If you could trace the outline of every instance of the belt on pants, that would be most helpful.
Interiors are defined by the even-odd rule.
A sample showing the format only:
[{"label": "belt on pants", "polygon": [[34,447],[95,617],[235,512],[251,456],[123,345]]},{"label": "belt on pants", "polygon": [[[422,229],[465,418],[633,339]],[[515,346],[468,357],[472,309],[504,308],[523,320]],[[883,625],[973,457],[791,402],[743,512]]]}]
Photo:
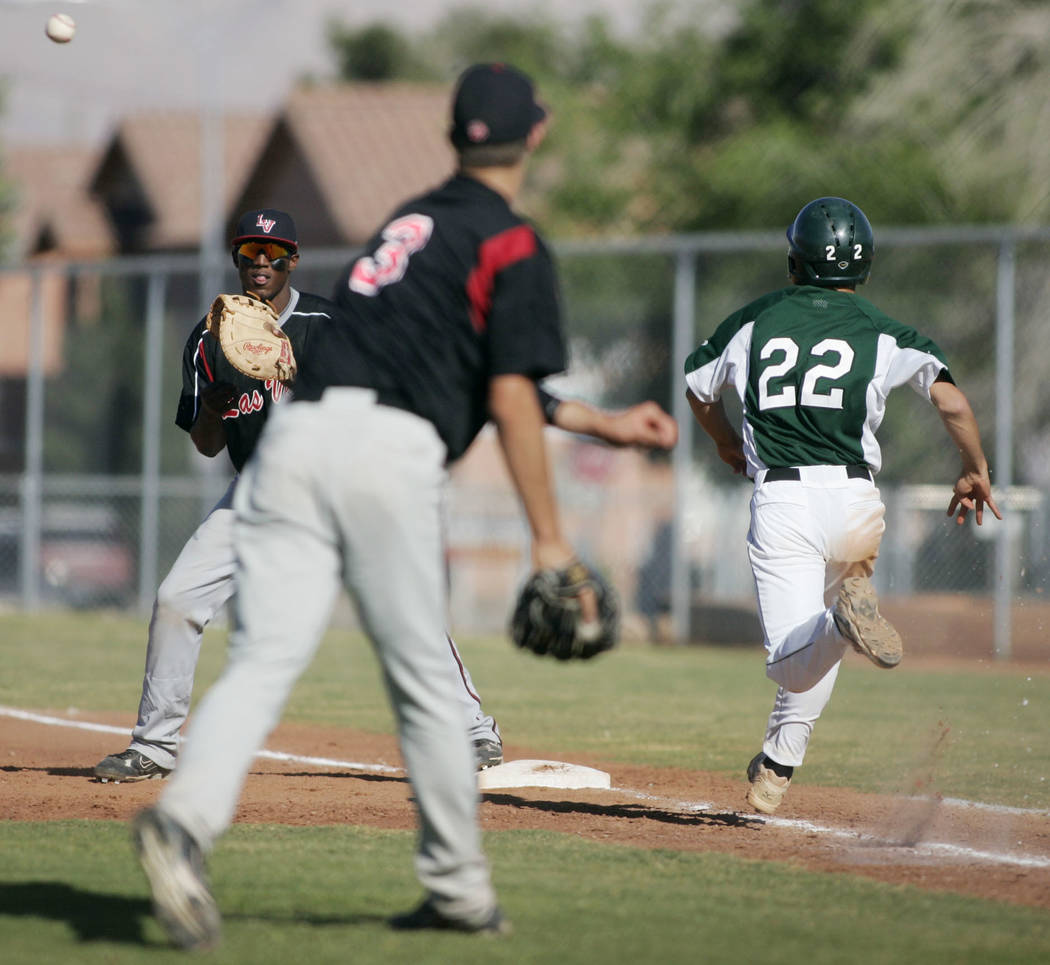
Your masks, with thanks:
[{"label": "belt on pants", "polygon": [[[779,467],[766,470],[764,478],[765,483],[781,481],[801,481],[802,475],[799,467]],[[842,467],[847,478],[872,480],[870,469],[865,465],[850,465]]]}]

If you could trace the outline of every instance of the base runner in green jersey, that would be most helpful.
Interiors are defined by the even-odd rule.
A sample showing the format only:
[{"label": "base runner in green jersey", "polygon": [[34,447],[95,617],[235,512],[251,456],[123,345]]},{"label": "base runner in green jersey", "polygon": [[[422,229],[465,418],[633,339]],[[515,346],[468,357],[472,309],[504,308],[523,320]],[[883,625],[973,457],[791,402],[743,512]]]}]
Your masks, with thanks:
[{"label": "base runner in green jersey", "polygon": [[[720,459],[755,482],[747,544],[767,652],[767,675],[779,685],[763,745],[748,767],[748,803],[765,814],[775,811],[804,756],[814,725],[829,700],[843,654],[849,645],[884,669],[894,667],[903,655],[900,635],[881,615],[870,579],[884,529],[884,506],[873,480],[882,465],[877,437],[889,391],[906,383],[934,405],[962,461],[947,512],[962,522],[971,510],[980,525],[985,505],[998,517],[976,419],[964,394],[956,387],[940,348],[912,328],[893,320],[854,291],[868,277],[875,248],[871,226],[861,209],[846,199],[826,196],[804,206],[788,230],[790,286],[758,298],[726,318],[685,362],[687,397],[697,420],[717,446]],[[740,433],[728,420],[720,395],[731,386],[743,402],[743,425]]]}]

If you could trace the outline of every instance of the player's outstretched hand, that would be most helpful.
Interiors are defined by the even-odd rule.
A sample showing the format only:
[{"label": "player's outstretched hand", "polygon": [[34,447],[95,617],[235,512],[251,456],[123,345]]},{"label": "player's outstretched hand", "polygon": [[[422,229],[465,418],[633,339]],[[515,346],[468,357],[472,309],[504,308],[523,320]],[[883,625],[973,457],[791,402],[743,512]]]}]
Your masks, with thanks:
[{"label": "player's outstretched hand", "polygon": [[968,512],[973,511],[978,525],[982,524],[985,504],[992,511],[996,518],[1002,519],[1002,515],[992,497],[990,481],[986,473],[971,471],[960,476],[956,483],[947,513],[950,516],[954,515],[958,524],[964,523]]},{"label": "player's outstretched hand", "polygon": [[653,401],[646,401],[614,414],[610,417],[608,441],[615,445],[626,446],[634,445],[650,448],[671,449],[678,441],[678,426],[674,418]]}]

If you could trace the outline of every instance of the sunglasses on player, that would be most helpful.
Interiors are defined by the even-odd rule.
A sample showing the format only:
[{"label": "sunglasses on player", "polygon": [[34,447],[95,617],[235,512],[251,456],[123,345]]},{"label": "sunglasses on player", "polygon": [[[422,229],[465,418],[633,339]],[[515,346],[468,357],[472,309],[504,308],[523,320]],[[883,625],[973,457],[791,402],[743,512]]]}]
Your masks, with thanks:
[{"label": "sunglasses on player", "polygon": [[289,261],[294,252],[280,245],[270,242],[245,242],[236,248],[233,253],[235,262],[238,268],[243,270],[251,267],[260,253],[264,253],[274,271],[283,272],[287,270]]}]

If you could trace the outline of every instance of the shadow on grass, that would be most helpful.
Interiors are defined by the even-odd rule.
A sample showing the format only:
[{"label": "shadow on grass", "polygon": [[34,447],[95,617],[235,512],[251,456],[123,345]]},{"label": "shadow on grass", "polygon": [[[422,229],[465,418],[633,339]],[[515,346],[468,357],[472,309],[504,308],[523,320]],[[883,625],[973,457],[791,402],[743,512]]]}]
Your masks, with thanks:
[{"label": "shadow on grass", "polygon": [[59,882],[37,882],[0,883],[0,916],[49,919],[67,923],[81,942],[108,941],[139,944],[144,943],[143,926],[145,921],[151,914],[151,903],[145,899],[88,891]]},{"label": "shadow on grass", "polygon": [[532,809],[561,814],[581,814],[601,817],[639,819],[684,826],[757,827],[765,823],[760,818],[734,813],[688,812],[673,811],[641,805],[617,804],[606,805],[587,802],[530,800],[513,795],[485,792],[483,798],[484,802],[524,809]]},{"label": "shadow on grass", "polygon": [[[150,899],[128,897],[85,890],[59,882],[15,882],[0,884],[0,918],[13,917],[47,919],[66,923],[73,931],[80,942],[107,941],[117,943],[155,946],[156,942],[145,939],[144,924],[153,914]],[[298,912],[294,914],[281,913],[258,915],[235,913],[222,916],[229,922],[279,923],[323,927],[386,924],[389,916],[372,913],[333,915],[314,915]]]}]

